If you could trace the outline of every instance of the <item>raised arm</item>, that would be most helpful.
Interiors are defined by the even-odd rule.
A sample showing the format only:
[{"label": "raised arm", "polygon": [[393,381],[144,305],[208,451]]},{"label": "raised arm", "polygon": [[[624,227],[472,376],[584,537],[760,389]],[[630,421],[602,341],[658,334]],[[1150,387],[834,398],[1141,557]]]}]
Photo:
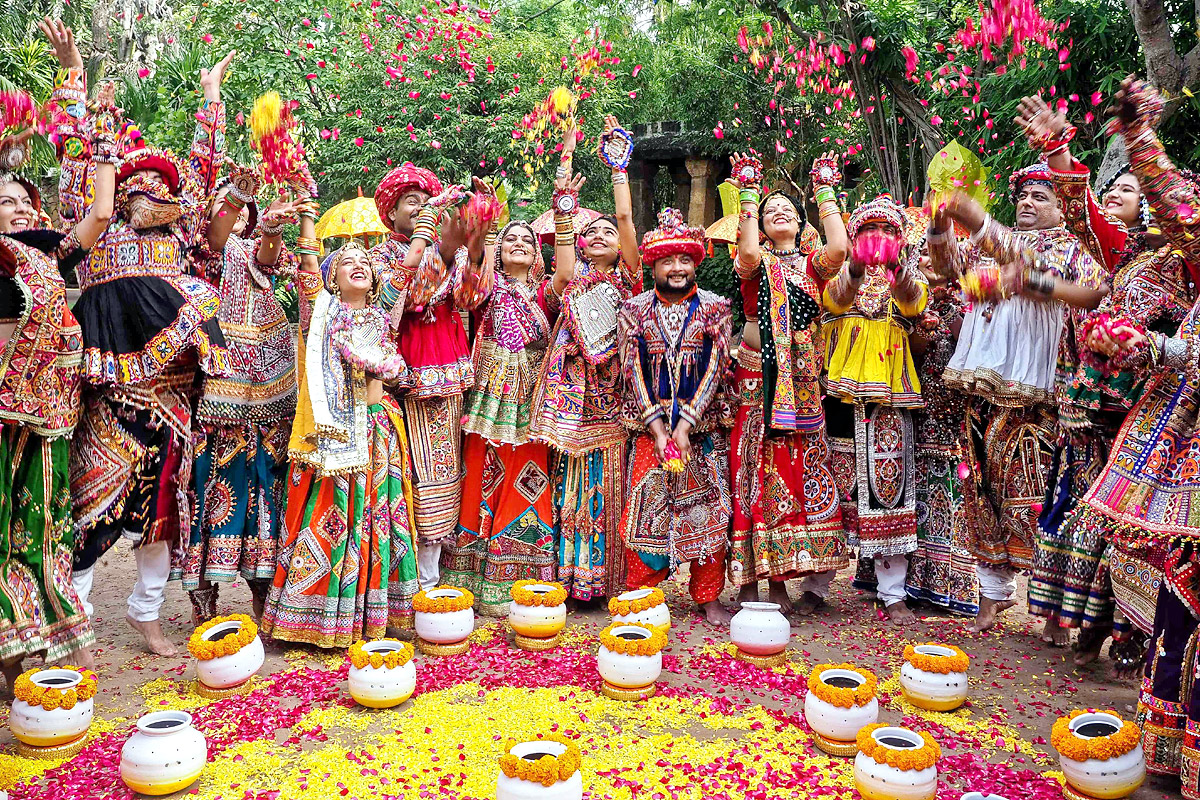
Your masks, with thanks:
[{"label": "raised arm", "polygon": [[215,254],[222,253],[230,236],[235,228],[241,212],[246,205],[255,201],[255,197],[261,187],[261,179],[254,169],[243,167],[229,160],[229,186],[220,201],[221,206],[217,214],[207,222],[206,237],[210,251]]},{"label": "raised arm", "polygon": [[555,265],[551,287],[555,296],[561,298],[567,286],[575,276],[576,262],[576,237],[573,225],[573,214],[559,213],[559,203],[563,195],[570,195],[577,204],[580,188],[585,184],[585,178],[581,175],[556,177],[555,191],[551,206],[555,209],[554,219],[555,223]]},{"label": "raised arm", "polygon": [[91,138],[93,198],[85,217],[73,229],[74,244],[84,251],[90,250],[108,227],[114,210],[116,166],[120,161],[116,139],[120,116],[113,104],[116,85],[110,82],[101,87],[91,113],[92,131]]},{"label": "raised arm", "polygon": [[[600,158],[611,168],[615,211],[622,264],[626,279],[635,287],[640,283],[641,269],[640,253],[633,213],[631,193],[629,188],[627,169],[633,150],[633,140],[629,133],[623,129],[614,115],[606,115],[605,120],[605,130],[599,142]],[[572,142],[576,137],[573,127],[569,132]],[[569,160],[566,164],[569,175],[570,167]],[[564,152],[566,152],[566,139],[564,139]]]},{"label": "raised arm", "polygon": [[762,257],[760,244],[759,209],[762,168],[761,162],[756,156],[734,153],[731,157],[731,176],[727,182],[738,190],[740,210],[738,233],[737,256],[734,266],[736,274],[744,280],[752,279],[758,272]]},{"label": "raised arm", "polygon": [[[444,236],[451,236],[457,241],[465,241],[465,229],[456,211],[450,211],[467,196],[460,186],[450,186],[439,195],[429,201],[419,214],[413,230],[410,246],[400,269],[408,275],[406,291],[406,309],[424,308],[432,299],[434,294],[445,279],[456,255],[448,263],[443,255],[445,248],[438,249]],[[435,249],[427,255],[431,245]]]},{"label": "raised arm", "polygon": [[195,198],[206,198],[213,190],[226,153],[225,121],[225,109],[221,99],[220,87],[230,63],[237,51],[231,51],[210,69],[201,69],[201,84],[204,100],[197,117],[197,121],[189,156],[190,169],[186,178],[187,190]]},{"label": "raised arm", "polygon": [[60,21],[46,18],[37,25],[49,42],[58,60],[60,68],[50,100],[54,113],[52,136],[60,166],[59,181],[60,217],[72,223],[81,222],[86,215],[91,177],[89,156],[90,132],[85,130],[87,95],[87,76],[71,29]]},{"label": "raised arm", "polygon": [[835,152],[830,151],[815,159],[810,175],[814,190],[814,198],[818,206],[819,220],[823,230],[825,243],[810,255],[810,262],[816,275],[822,280],[828,281],[838,274],[850,251],[849,237],[836,196],[836,187],[841,179]]}]

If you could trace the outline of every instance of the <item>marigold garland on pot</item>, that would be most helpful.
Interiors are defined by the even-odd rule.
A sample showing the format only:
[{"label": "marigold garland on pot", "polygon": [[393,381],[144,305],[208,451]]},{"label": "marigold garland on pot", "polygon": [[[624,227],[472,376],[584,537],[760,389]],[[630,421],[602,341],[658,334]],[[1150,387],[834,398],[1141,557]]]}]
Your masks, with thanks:
[{"label": "marigold garland on pot", "polygon": [[[1133,723],[1123,719],[1113,710],[1098,711],[1084,709],[1072,712],[1067,716],[1057,720],[1052,729],[1051,744],[1060,755],[1075,761],[1085,761],[1091,759],[1103,761],[1118,757],[1134,750],[1141,742],[1141,730]],[[1075,718],[1086,713],[1103,713],[1111,715],[1121,721],[1121,727],[1112,734],[1091,738],[1085,738],[1075,735],[1070,729],[1070,724]]]},{"label": "marigold garland on pot", "polygon": [[646,597],[628,600],[621,600],[616,597],[610,598],[608,607],[611,616],[627,616],[641,612],[665,603],[665,596],[661,589],[654,586]]},{"label": "marigold garland on pot", "polygon": [[[866,705],[877,695],[877,677],[868,670],[860,669],[849,664],[834,665],[825,663],[814,668],[809,677],[808,682],[809,691],[825,702],[841,708]],[[820,677],[823,672],[836,669],[854,672],[863,677],[864,682],[852,689],[833,686],[823,682]]]},{"label": "marigold garland on pot", "polygon": [[47,710],[63,709],[72,710],[78,702],[89,700],[94,697],[97,691],[97,679],[94,672],[71,666],[58,668],[78,672],[81,676],[81,681],[73,687],[64,690],[51,687],[40,686],[31,679],[34,675],[47,669],[43,667],[31,669],[21,675],[14,681],[13,690],[16,698],[25,702],[31,706],[40,706]]},{"label": "marigold garland on pot", "polygon": [[396,641],[398,648],[385,653],[379,652],[370,652],[365,649],[366,642],[360,640],[351,646],[349,650],[349,657],[353,666],[361,670],[369,666],[376,669],[385,667],[393,669],[406,665],[411,661],[414,655],[414,649],[412,645],[406,642]]},{"label": "marigold garland on pot", "polygon": [[924,742],[920,748],[909,748],[901,749],[889,747],[878,742],[872,735],[874,731],[887,727],[895,727],[885,723],[877,723],[861,728],[857,736],[857,744],[859,751],[879,764],[885,764],[903,771],[919,771],[935,765],[941,754],[940,745],[926,732],[917,732]]},{"label": "marigold garland on pot", "polygon": [[[234,614],[222,617],[218,617],[201,624],[190,637],[187,650],[198,660],[209,660],[234,654],[251,643],[258,634],[258,627],[248,615],[240,614]],[[205,640],[204,635],[214,627],[235,621],[240,622],[242,626],[233,634],[214,641]]]},{"label": "marigold garland on pot", "polygon": [[[413,608],[415,612],[426,613],[450,613],[472,608],[474,603],[473,593],[468,590],[447,585],[442,585],[433,590],[422,590],[413,598]],[[454,596],[430,598],[429,591],[452,590],[461,593]]]},{"label": "marigold garland on pot", "polygon": [[[511,597],[518,605],[527,606],[555,607],[564,603],[567,598],[567,592],[561,583],[533,580],[520,580],[515,583],[511,590]],[[533,591],[529,588],[535,586],[547,586],[552,587],[551,591],[541,593]]]},{"label": "marigold garland on pot", "polygon": [[956,646],[930,643],[924,646],[944,648],[953,651],[953,655],[947,656],[924,654],[917,652],[913,645],[907,645],[904,650],[903,655],[904,660],[915,668],[925,672],[943,674],[966,672],[969,668],[970,660],[966,653]]},{"label": "marigold garland on pot", "polygon": [[538,734],[535,738],[539,741],[557,742],[565,746],[564,752],[557,756],[545,755],[535,761],[516,756],[510,752],[513,747],[524,742],[510,739],[506,744],[505,751],[499,758],[499,766],[507,777],[539,783],[545,787],[549,787],[559,782],[569,780],[581,766],[581,754],[577,745],[571,740],[556,734]]},{"label": "marigold garland on pot", "polygon": [[[660,652],[667,646],[667,638],[665,634],[654,626],[633,622],[627,623],[612,623],[599,634],[599,640],[602,646],[612,652],[626,655],[641,656],[651,656]],[[650,633],[647,638],[624,639],[613,634],[615,628],[634,627],[642,629]]]}]

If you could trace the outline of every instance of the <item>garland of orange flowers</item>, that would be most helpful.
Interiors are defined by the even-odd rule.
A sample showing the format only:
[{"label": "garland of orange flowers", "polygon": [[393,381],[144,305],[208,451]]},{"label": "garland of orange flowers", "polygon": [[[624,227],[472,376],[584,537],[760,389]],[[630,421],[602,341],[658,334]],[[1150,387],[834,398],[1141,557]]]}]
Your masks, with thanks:
[{"label": "garland of orange flowers", "polygon": [[370,652],[365,649],[366,642],[360,640],[351,646],[349,650],[349,658],[355,668],[362,669],[368,666],[377,669],[384,667],[394,669],[408,664],[414,656],[414,648],[410,643],[397,641],[398,648],[386,653]]},{"label": "garland of orange flowers", "polygon": [[[567,592],[561,583],[532,580],[520,580],[515,583],[511,590],[511,597],[518,605],[527,606],[555,607],[564,603],[567,598]],[[532,591],[528,587],[539,585],[553,587],[552,591],[541,593]]]},{"label": "garland of orange flowers", "polygon": [[[611,623],[599,635],[600,644],[612,652],[628,655],[641,656],[651,656],[660,652],[667,644],[667,636],[657,628],[651,625],[633,622],[625,623]],[[649,638],[631,639],[626,639],[616,636],[611,632],[618,627],[635,627],[643,629],[650,633]]]},{"label": "garland of orange flowers", "polygon": [[903,655],[905,661],[917,669],[927,672],[943,674],[968,672],[970,660],[966,653],[956,646],[930,643],[925,646],[933,646],[952,650],[954,654],[950,656],[943,656],[918,653],[913,645],[907,645],[904,650]]},{"label": "garland of orange flowers", "polygon": [[[808,682],[809,691],[825,702],[841,708],[848,708],[865,705],[875,698],[877,689],[877,678],[872,672],[846,664],[837,665],[823,664],[814,668],[809,677]],[[832,669],[839,669],[855,672],[864,678],[864,682],[853,689],[832,686],[820,680],[822,672]]]},{"label": "garland of orange flowers", "polygon": [[641,612],[665,603],[665,596],[661,589],[655,587],[650,589],[650,593],[646,597],[629,600],[624,600],[614,597],[609,600],[609,613],[613,616],[627,616]]},{"label": "garland of orange flowers", "polygon": [[[187,650],[198,660],[209,660],[234,654],[251,643],[258,634],[258,627],[247,614],[233,614],[227,616],[214,618],[201,624],[190,637]],[[207,641],[203,637],[206,632],[218,625],[238,620],[242,625],[236,633],[215,641]]]},{"label": "garland of orange flowers", "polygon": [[[474,603],[474,594],[464,588],[442,585],[433,590],[420,590],[413,599],[413,608],[415,612],[426,613],[450,613],[472,608]],[[456,596],[431,598],[427,591],[435,591],[453,589],[461,593]]]},{"label": "garland of orange flowers", "polygon": [[1112,734],[1088,739],[1075,735],[1070,729],[1070,723],[1077,717],[1085,713],[1096,713],[1096,710],[1076,710],[1057,720],[1052,729],[1051,744],[1062,756],[1075,761],[1085,761],[1091,759],[1103,761],[1118,757],[1132,751],[1139,745],[1141,738],[1141,730],[1130,721],[1123,720],[1114,710],[1105,710],[1099,713],[1109,714],[1122,721],[1121,728]]},{"label": "garland of orange flowers", "polygon": [[921,747],[901,749],[889,747],[878,742],[871,733],[883,727],[895,727],[885,723],[878,723],[863,727],[857,735],[857,744],[859,751],[879,764],[885,764],[903,771],[919,771],[935,765],[941,754],[940,745],[926,732],[918,732],[924,743]]},{"label": "garland of orange flowers", "polygon": [[548,788],[559,782],[568,780],[581,768],[581,754],[579,748],[573,741],[556,734],[538,734],[535,740],[556,742],[565,745],[565,751],[557,756],[545,755],[535,761],[516,756],[510,752],[513,747],[523,742],[509,739],[506,745],[504,754],[499,757],[499,766],[507,777],[539,783]]},{"label": "garland of orange flowers", "polygon": [[96,675],[92,671],[72,666],[56,667],[76,672],[82,676],[81,682],[66,690],[41,686],[32,681],[32,677],[47,668],[34,668],[23,673],[14,681],[13,690],[16,698],[25,702],[31,706],[40,706],[49,712],[58,708],[72,710],[78,702],[89,700],[95,696],[98,684]]}]

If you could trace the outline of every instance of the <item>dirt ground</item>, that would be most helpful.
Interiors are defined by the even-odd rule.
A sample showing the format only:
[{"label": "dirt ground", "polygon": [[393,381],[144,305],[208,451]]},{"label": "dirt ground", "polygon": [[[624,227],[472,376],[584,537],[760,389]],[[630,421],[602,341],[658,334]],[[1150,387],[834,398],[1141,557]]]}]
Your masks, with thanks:
[{"label": "dirt ground", "polygon": [[[970,634],[967,619],[919,608],[919,623],[903,631],[885,621],[873,602],[851,586],[852,571],[843,571],[835,581],[830,604],[807,623],[793,627],[793,660],[806,665],[846,661],[874,670],[881,680],[893,674],[905,642],[937,641],[959,645],[972,657],[972,711],[1019,729],[1023,738],[1048,752],[1051,727],[1058,716],[1082,707],[1109,707],[1132,719],[1136,703],[1136,686],[1110,682],[1107,651],[1098,663],[1079,670],[1071,663],[1071,652],[1042,644],[1036,635],[1041,621],[1015,609],[1006,613],[999,629],[983,635]],[[137,688],[158,677],[191,678],[195,670],[186,652],[186,641],[191,629],[189,600],[177,584],[169,585],[162,617],[166,633],[178,646],[182,656],[164,659],[144,652],[142,639],[125,621],[125,599],[134,581],[134,560],[123,543],[98,564],[93,600],[96,608],[97,655],[101,692],[97,700],[97,714],[110,718],[123,717],[131,721],[149,709]],[[724,642],[728,637],[692,615],[684,584],[677,575],[667,590],[676,624],[671,633],[671,652],[685,659],[704,645]],[[245,584],[222,586],[219,613],[250,612],[250,595]],[[1134,797],[1138,800],[1178,797],[1178,782],[1151,778]],[[599,607],[579,610],[568,622],[598,629],[607,623],[607,609]],[[284,649],[268,642],[266,673],[296,666],[295,656],[285,662]],[[0,743],[9,751],[14,743],[6,727],[0,735]],[[1013,766],[1028,765],[1024,756],[1012,754]],[[800,713],[800,697],[787,711]],[[886,709],[880,719],[897,716]],[[727,591],[724,600],[732,601],[732,591]]]}]

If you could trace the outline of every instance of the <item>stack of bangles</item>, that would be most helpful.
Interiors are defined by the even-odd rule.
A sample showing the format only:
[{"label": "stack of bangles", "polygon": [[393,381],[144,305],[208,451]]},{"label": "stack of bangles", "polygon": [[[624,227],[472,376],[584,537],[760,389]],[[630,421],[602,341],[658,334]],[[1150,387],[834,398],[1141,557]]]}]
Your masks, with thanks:
[{"label": "stack of bangles", "polygon": [[1037,143],[1045,156],[1050,157],[1058,154],[1066,149],[1077,133],[1077,128],[1068,122],[1056,138],[1048,134],[1043,135]]},{"label": "stack of bangles", "polygon": [[316,238],[299,236],[296,241],[296,253],[300,256],[308,256],[319,257],[320,253],[320,242]]},{"label": "stack of bangles", "polygon": [[1048,297],[1053,293],[1056,283],[1054,275],[1048,271],[1026,267],[1023,276],[1023,285],[1026,291]]},{"label": "stack of bangles", "polygon": [[572,217],[563,215],[555,215],[555,242],[556,246],[573,246],[576,239]]},{"label": "stack of bangles", "polygon": [[817,187],[814,193],[815,199],[818,205],[819,218],[823,220],[824,218],[836,215],[840,216],[841,212],[840,208],[837,202],[835,191],[831,186],[822,185]]},{"label": "stack of bangles", "polygon": [[427,206],[421,210],[414,226],[412,237],[413,239],[420,238],[431,244],[433,244],[439,241],[439,232],[437,224],[438,213],[432,207]]},{"label": "stack of bangles", "polygon": [[611,175],[612,183],[614,186],[628,183],[628,176],[626,170],[614,168]]}]

